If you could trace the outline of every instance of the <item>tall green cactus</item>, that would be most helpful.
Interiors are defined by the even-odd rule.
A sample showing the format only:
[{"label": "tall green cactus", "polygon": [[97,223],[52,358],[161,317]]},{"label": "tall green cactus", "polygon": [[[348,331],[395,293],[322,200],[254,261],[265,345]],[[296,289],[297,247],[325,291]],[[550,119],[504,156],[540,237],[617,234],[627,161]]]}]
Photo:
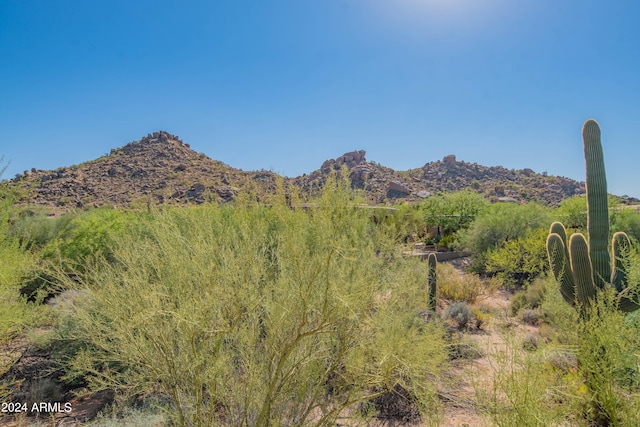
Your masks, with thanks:
[{"label": "tall green cactus", "polygon": [[435,253],[430,253],[427,258],[428,266],[427,286],[428,288],[428,309],[434,311],[435,311],[437,302],[436,298],[437,282],[436,269],[437,259]]},{"label": "tall green cactus", "polygon": [[600,133],[600,128],[595,120],[590,119],[585,122],[582,130],[586,165],[587,221],[589,242],[581,232],[571,235],[568,246],[565,227],[559,222],[555,222],[551,225],[547,243],[547,250],[551,269],[554,276],[559,283],[562,296],[569,304],[584,307],[589,305],[597,293],[607,285],[611,286],[617,291],[618,307],[625,312],[635,311],[640,306],[629,292],[627,273],[619,257],[630,248],[630,242],[626,233],[618,232],[614,234],[612,242],[612,262],[608,248],[609,222],[607,187]]}]

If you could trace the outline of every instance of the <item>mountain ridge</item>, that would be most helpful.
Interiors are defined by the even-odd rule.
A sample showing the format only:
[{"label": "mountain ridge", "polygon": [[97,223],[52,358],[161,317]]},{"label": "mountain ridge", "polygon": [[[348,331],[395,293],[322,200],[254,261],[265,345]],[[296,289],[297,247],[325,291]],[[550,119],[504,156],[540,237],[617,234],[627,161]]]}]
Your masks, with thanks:
[{"label": "mountain ridge", "polygon": [[348,152],[334,159],[325,160],[318,169],[297,177],[283,177],[271,171],[246,171],[232,167],[193,150],[177,136],[164,131],[158,131],[110,151],[107,155],[77,165],[50,170],[30,169],[10,180],[9,184],[28,190],[21,202],[61,209],[107,206],[133,206],[142,204],[224,202],[232,200],[239,194],[247,191],[266,195],[275,193],[278,178],[282,180],[285,187],[298,186],[304,196],[317,193],[333,170],[339,174],[346,168],[353,188],[363,192],[371,204],[392,204],[400,201],[415,202],[437,193],[468,189],[482,194],[492,200],[518,202],[535,201],[548,205],[556,205],[572,195],[584,193],[584,184],[568,178],[539,174],[530,169],[515,170],[497,166],[489,167],[457,160],[455,155],[449,155],[440,160],[425,163],[422,167],[400,172],[367,159],[365,150]]}]

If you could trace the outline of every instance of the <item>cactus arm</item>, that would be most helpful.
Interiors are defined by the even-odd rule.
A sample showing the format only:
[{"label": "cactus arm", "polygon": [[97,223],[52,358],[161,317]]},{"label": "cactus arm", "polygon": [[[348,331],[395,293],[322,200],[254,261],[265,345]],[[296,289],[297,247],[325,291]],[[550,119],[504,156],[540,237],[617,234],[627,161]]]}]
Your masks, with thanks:
[{"label": "cactus arm", "polygon": [[561,222],[553,222],[550,227],[550,234],[555,233],[560,237],[563,245],[566,263],[564,264],[565,274],[568,278],[567,280],[570,280],[571,287],[573,288],[574,285],[569,263],[569,255],[567,241],[567,235],[566,230],[564,226]]},{"label": "cactus arm", "polygon": [[573,275],[577,300],[582,307],[586,307],[595,296],[598,290],[594,284],[593,275],[593,269],[591,260],[589,256],[589,246],[584,236],[580,233],[576,233],[571,236],[569,243],[570,263]]},{"label": "cactus arm", "polygon": [[551,224],[549,233],[551,234],[556,233],[561,239],[566,248],[567,236],[566,230],[564,226],[561,222],[556,221]]},{"label": "cactus arm", "polygon": [[547,252],[552,272],[554,277],[560,284],[560,292],[566,302],[572,305],[575,305],[575,286],[572,272],[570,268],[565,242],[559,234],[552,232],[547,239]]},{"label": "cactus arm", "polygon": [[607,187],[601,139],[599,126],[595,120],[590,119],[586,121],[582,129],[586,168],[587,206],[588,217],[589,253],[593,268],[593,281],[596,286],[601,289],[610,281],[611,273],[610,256],[608,250],[609,228],[609,221]]},{"label": "cactus arm", "polygon": [[427,287],[428,285],[428,309],[435,311],[436,307],[436,300],[437,282],[436,269],[437,259],[434,253],[430,253],[427,258],[428,266]]},{"label": "cactus arm", "polygon": [[625,296],[627,295],[623,295],[619,296],[618,304],[618,308],[622,311],[628,313],[632,312],[639,309],[640,305],[636,302],[635,303],[636,298]]}]

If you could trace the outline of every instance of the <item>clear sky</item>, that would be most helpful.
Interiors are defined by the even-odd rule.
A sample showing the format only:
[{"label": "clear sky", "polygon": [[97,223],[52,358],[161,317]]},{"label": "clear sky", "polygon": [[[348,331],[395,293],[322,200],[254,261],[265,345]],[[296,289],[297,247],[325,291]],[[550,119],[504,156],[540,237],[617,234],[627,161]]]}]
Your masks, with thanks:
[{"label": "clear sky", "polygon": [[367,159],[404,171],[453,153],[462,161],[539,171],[584,180],[584,166],[580,130],[585,119],[594,118],[601,124],[610,193],[640,197],[640,1],[547,0],[250,0],[201,1],[73,0],[1,0],[0,5],[0,152],[10,163],[4,179],[30,168],[52,169],[93,159],[161,128],[178,135],[195,150],[244,170],[268,169],[292,177],[318,168],[324,160],[356,149],[367,149]]}]

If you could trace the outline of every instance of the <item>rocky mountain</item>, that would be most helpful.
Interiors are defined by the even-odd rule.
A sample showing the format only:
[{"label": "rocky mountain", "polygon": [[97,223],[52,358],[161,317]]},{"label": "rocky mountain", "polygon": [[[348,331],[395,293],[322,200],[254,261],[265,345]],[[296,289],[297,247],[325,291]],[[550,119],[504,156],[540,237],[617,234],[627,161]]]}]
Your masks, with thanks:
[{"label": "rocky mountain", "polygon": [[[8,183],[26,190],[23,202],[45,206],[60,210],[98,206],[142,207],[151,204],[174,203],[201,203],[207,201],[225,202],[231,200],[243,191],[266,196],[275,192],[278,175],[268,171],[242,171],[194,151],[175,135],[160,131],[111,151],[108,155],[82,164],[50,171],[32,169],[16,176]],[[308,195],[317,193],[331,172],[348,173],[353,187],[363,193],[371,204],[391,204],[402,200],[411,202],[421,200],[433,194],[468,189],[479,192],[494,201],[520,202],[535,201],[554,206],[567,197],[584,193],[584,184],[567,178],[539,174],[529,169],[512,170],[501,167],[488,167],[456,160],[456,156],[450,155],[441,160],[427,163],[420,168],[400,172],[366,160],[365,151],[354,151],[324,162],[317,171],[294,178],[281,177],[285,188],[295,185]]]},{"label": "rocky mountain", "polygon": [[457,191],[467,189],[480,193],[494,202],[518,202],[535,201],[548,205],[556,205],[566,198],[585,192],[584,182],[579,182],[566,178],[539,174],[530,169],[512,170],[499,166],[489,167],[457,160],[454,155],[449,155],[440,160],[427,163],[422,167],[405,171],[396,171],[373,162],[366,162],[364,151],[350,152],[336,159],[324,161],[321,168],[307,175],[293,179],[295,183],[307,192],[312,192],[323,184],[331,170],[341,171],[345,165],[354,188],[363,190],[372,203],[387,203],[400,200],[417,201],[438,193]]},{"label": "rocky mountain", "polygon": [[261,195],[275,192],[277,175],[269,171],[257,172],[245,172],[209,158],[205,155],[194,151],[178,137],[163,131],[148,135],[140,140],[112,150],[108,155],[82,164],[50,171],[33,169],[15,177],[12,181],[28,191],[24,200],[34,204],[65,209],[107,205],[116,206],[125,206],[168,203],[173,202],[177,203],[232,200],[240,191],[255,191]]}]

